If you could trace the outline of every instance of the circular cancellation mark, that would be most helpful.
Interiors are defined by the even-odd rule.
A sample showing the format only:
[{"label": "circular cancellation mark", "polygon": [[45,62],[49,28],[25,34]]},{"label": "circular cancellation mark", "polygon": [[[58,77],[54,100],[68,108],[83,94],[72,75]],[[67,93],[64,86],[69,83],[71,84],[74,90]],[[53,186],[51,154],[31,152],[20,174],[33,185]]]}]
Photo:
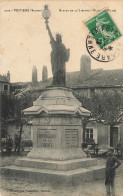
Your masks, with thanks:
[{"label": "circular cancellation mark", "polygon": [[[112,40],[112,42],[111,42],[110,37],[111,33],[112,34],[111,26],[109,29],[109,24],[107,29],[106,25],[105,24],[105,29],[103,25],[103,36],[99,37],[98,35],[96,40],[93,36],[95,34],[99,34],[99,31],[97,27],[91,30],[91,32],[89,32],[89,34],[86,39],[86,47],[88,52],[92,58],[100,62],[109,62],[115,59],[119,56],[120,52],[120,43],[117,42],[117,40]],[[105,43],[107,43],[107,44],[106,46]],[[110,42],[109,45],[108,42],[109,42]],[[106,30],[108,29],[108,31]],[[114,35],[115,37],[115,34]]]}]

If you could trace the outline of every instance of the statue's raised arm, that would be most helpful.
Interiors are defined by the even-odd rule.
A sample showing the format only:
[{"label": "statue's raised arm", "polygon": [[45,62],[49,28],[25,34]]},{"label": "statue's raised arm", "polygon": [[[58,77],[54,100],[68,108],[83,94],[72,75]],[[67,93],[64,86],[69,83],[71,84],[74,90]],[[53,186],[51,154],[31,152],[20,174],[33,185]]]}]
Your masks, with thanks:
[{"label": "statue's raised arm", "polygon": [[49,26],[47,22],[46,24],[46,28],[48,31],[49,36],[51,41],[55,40],[54,39],[54,38],[51,31]]}]

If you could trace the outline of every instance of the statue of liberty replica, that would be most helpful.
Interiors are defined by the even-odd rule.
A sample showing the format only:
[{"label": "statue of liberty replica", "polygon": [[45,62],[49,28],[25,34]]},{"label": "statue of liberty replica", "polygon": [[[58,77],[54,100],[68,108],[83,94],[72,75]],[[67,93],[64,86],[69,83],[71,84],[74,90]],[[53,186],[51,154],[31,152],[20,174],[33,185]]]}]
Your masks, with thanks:
[{"label": "statue of liberty replica", "polygon": [[48,20],[50,16],[50,10],[49,10],[47,5],[45,5],[45,8],[42,14],[45,20],[46,28],[48,32],[50,39],[51,49],[52,47],[51,56],[51,62],[52,68],[53,80],[52,85],[55,86],[66,86],[66,63],[69,59],[70,53],[70,49],[66,49],[65,45],[62,42],[62,38],[61,34],[57,33],[55,39],[52,34],[52,33],[48,24]]},{"label": "statue of liberty replica", "polygon": [[86,116],[90,116],[91,112],[86,109],[82,107],[82,103],[74,96],[71,89],[66,87],[66,71],[65,64],[69,59],[69,49],[67,49],[62,42],[62,38],[60,34],[56,34],[55,38],[53,37],[48,24],[48,19],[50,15],[50,11],[48,10],[48,6],[46,6],[43,12],[43,16],[45,20],[47,30],[50,37],[50,41],[52,49],[51,54],[51,61],[53,76],[53,83],[51,87],[46,87],[39,97],[34,101],[32,106],[28,108],[23,111],[26,116],[31,116],[32,120],[33,142],[33,146],[32,150],[28,153],[27,158],[20,158],[16,161],[14,166],[9,166],[2,168],[2,173],[12,176],[17,176],[21,178],[23,176],[29,180],[31,180],[45,184],[49,183],[53,185],[60,186],[72,186],[77,185],[82,182],[98,179],[104,179],[105,170],[104,166],[97,166],[97,159],[88,158],[84,151],[82,150],[81,145],[83,141],[82,139],[83,137],[82,118]]}]

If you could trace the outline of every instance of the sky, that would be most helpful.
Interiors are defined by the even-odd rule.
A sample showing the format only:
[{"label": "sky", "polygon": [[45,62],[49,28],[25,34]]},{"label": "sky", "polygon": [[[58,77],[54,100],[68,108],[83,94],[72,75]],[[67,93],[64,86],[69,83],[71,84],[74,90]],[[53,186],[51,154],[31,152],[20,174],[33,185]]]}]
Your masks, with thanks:
[{"label": "sky", "polygon": [[[52,77],[50,58],[51,47],[49,38],[42,15],[42,11],[44,4],[48,4],[49,8],[51,12],[51,16],[49,20],[49,25],[54,36],[56,32],[61,33],[63,42],[65,44],[66,48],[70,48],[70,57],[69,61],[66,65],[67,72],[78,71],[80,70],[80,59],[83,54],[89,55],[86,48],[86,38],[89,32],[83,21],[88,20],[95,15],[105,8],[109,9],[109,13],[115,22],[119,29],[123,35],[123,25],[122,21],[123,15],[123,3],[119,1],[118,3],[115,1],[99,1],[79,1],[29,1],[1,1],[0,6],[0,74],[5,74],[9,71],[11,75],[11,82],[28,82],[32,80],[32,69],[33,65],[36,65],[38,72],[38,81],[42,81],[42,71],[43,65],[46,65],[48,69],[48,77]],[[123,36],[113,43],[116,44],[118,41],[120,44],[120,53],[118,57],[114,60],[106,63],[95,60],[91,57],[91,65],[92,69],[102,68],[107,70],[112,69],[123,69]],[[23,12],[22,9],[27,9],[27,11]],[[68,10],[74,10],[72,13]],[[62,11],[67,9],[68,11]],[[84,10],[86,11],[79,11]]]}]

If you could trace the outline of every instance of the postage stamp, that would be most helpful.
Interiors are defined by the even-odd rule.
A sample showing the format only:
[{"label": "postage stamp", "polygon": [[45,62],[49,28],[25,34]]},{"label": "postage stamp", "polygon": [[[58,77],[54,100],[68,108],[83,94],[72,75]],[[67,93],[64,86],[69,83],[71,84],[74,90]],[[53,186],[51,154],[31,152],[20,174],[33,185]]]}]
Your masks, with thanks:
[{"label": "postage stamp", "polygon": [[122,35],[119,30],[118,28],[107,11],[106,9],[104,10],[95,16],[93,17],[89,20],[85,22],[85,24],[91,33],[96,42],[101,49],[113,42],[115,40],[122,36]]}]

